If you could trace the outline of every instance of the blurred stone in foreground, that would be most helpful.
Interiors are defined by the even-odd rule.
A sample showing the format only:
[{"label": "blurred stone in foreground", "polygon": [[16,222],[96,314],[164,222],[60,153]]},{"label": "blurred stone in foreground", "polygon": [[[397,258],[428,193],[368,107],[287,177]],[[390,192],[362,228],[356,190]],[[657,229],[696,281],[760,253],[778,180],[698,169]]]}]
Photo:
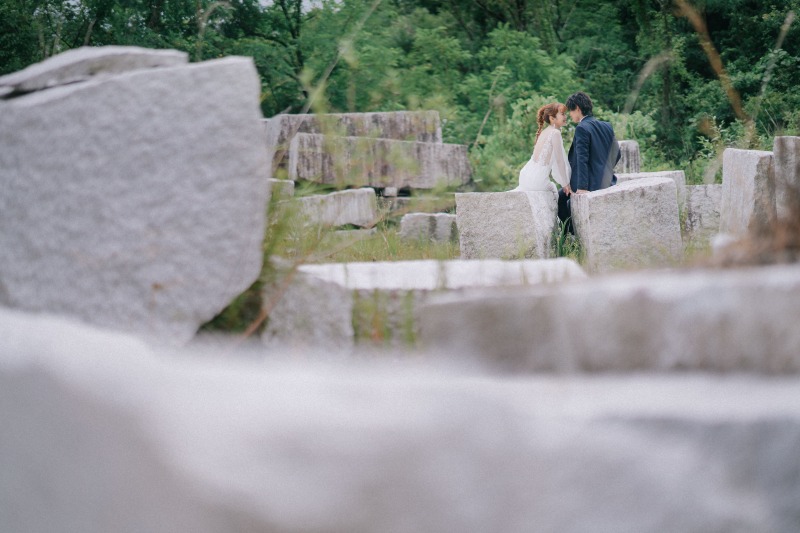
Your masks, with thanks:
[{"label": "blurred stone in foreground", "polygon": [[568,258],[536,261],[465,260],[437,261],[433,260],[365,263],[343,263],[299,266],[295,272],[288,273],[275,284],[266,288],[264,302],[275,302],[264,336],[266,342],[294,346],[352,346],[355,340],[413,346],[420,326],[417,310],[422,302],[435,293],[456,292],[478,287],[523,286],[547,283],[559,283],[586,278],[585,274],[578,264]]},{"label": "blurred stone in foreground", "polygon": [[800,384],[798,378],[769,380],[748,376],[639,375],[630,377],[542,376],[511,380],[393,362],[338,365],[257,363],[228,358],[193,359],[152,351],[134,339],[46,318],[0,312],[0,531],[119,532],[379,532],[466,531],[482,533],[661,531],[796,532],[800,517]]},{"label": "blurred stone in foreground", "polygon": [[161,67],[181,66],[188,62],[188,54],[174,50],[156,50],[137,47],[116,46],[84,47],[68,50],[17,72],[0,77],[0,86],[15,94],[26,93],[54,87],[122,73],[130,71]]},{"label": "blurred stone in foreground", "polygon": [[261,139],[260,84],[252,59],[234,57],[187,65],[183,53],[112,47],[69,52],[33,67],[37,84],[18,86],[38,90],[0,100],[0,305],[72,316],[90,323],[179,343],[189,341],[199,326],[209,320],[256,279],[260,271],[268,189],[264,169],[267,162]]},{"label": "blurred stone in foreground", "polygon": [[497,368],[517,372],[577,372],[694,371],[731,372],[750,372],[764,374],[800,373],[800,329],[796,326],[800,312],[800,268],[796,265],[755,269],[626,273],[574,283],[529,288],[525,290],[498,291],[454,298],[440,297],[430,300],[420,311],[421,343],[424,347],[478,358]]}]

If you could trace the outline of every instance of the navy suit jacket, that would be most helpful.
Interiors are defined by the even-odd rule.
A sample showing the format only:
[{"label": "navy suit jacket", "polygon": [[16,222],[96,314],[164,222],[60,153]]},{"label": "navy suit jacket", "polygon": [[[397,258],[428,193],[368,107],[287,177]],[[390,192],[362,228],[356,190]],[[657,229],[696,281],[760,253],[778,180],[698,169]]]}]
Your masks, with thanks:
[{"label": "navy suit jacket", "polygon": [[575,130],[574,138],[569,150],[568,158],[571,168],[571,175],[570,186],[573,191],[584,189],[590,191],[603,189],[615,184],[617,180],[613,170],[621,156],[619,146],[614,134],[612,126],[607,122],[601,121],[590,115],[579,122]]}]

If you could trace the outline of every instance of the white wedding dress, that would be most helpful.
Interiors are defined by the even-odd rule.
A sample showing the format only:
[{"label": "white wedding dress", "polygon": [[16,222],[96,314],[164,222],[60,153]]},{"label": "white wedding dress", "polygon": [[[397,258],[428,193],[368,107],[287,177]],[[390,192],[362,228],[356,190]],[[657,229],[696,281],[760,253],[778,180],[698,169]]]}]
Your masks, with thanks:
[{"label": "white wedding dress", "polygon": [[568,185],[571,177],[571,170],[563,144],[560,129],[548,125],[540,134],[531,157],[519,173],[519,186],[513,190],[522,191],[533,191],[554,190],[555,186],[548,180],[551,173],[554,179],[562,188]]}]

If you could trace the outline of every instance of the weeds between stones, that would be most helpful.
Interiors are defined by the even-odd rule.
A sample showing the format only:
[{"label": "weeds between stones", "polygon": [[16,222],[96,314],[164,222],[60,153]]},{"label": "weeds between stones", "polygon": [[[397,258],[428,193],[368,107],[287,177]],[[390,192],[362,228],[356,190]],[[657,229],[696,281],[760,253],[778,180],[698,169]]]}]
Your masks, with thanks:
[{"label": "weeds between stones", "polygon": [[578,238],[567,231],[567,221],[561,221],[559,220],[553,236],[552,256],[557,257],[565,257],[570,258],[582,264],[584,260],[584,251]]}]

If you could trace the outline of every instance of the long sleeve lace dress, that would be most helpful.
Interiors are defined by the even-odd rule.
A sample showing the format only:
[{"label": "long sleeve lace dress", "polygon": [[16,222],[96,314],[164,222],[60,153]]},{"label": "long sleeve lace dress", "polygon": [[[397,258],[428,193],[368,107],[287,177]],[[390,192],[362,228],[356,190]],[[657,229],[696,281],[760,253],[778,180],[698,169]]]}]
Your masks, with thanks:
[{"label": "long sleeve lace dress", "polygon": [[569,184],[571,171],[563,144],[560,129],[549,126],[541,132],[535,146],[531,158],[521,170],[519,176],[519,186],[514,190],[533,191],[551,190],[555,188],[550,182],[549,177],[551,173],[555,181],[562,187]]}]

